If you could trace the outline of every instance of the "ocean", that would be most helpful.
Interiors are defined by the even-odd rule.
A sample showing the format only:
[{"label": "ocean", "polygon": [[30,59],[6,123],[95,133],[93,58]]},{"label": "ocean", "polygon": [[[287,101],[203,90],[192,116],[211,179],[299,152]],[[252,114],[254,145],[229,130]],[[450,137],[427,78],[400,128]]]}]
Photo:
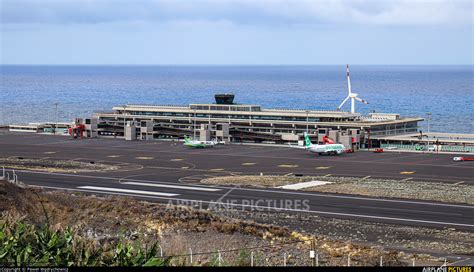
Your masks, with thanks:
[{"label": "ocean", "polygon": [[[55,103],[58,103],[57,117],[61,121],[68,121],[76,117],[86,117],[97,111],[110,111],[113,106],[131,103],[139,104],[178,105],[213,102],[215,93],[235,93],[235,103],[248,103],[261,105],[266,108],[286,108],[324,110],[334,110],[347,95],[347,86],[345,66],[341,65],[335,66],[20,66],[2,65],[0,69],[0,124],[52,121],[56,119]],[[356,111],[361,113],[376,112],[399,113],[403,116],[427,117],[428,112],[432,113],[430,124],[430,131],[447,132],[474,133],[474,66],[374,66],[352,65],[351,70],[352,91],[369,102],[368,106],[357,102]],[[420,129],[427,131],[427,122],[423,122]],[[346,103],[344,110],[349,110],[350,103]]]}]

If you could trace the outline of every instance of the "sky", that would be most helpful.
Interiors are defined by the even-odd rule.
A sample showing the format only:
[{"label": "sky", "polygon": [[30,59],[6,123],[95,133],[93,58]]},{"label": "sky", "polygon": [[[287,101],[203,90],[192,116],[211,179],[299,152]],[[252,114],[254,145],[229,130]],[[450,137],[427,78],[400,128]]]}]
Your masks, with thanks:
[{"label": "sky", "polygon": [[42,64],[153,65],[295,65],[366,64],[429,65],[474,64],[474,32],[473,3],[469,0],[213,0],[0,0],[0,64]]}]

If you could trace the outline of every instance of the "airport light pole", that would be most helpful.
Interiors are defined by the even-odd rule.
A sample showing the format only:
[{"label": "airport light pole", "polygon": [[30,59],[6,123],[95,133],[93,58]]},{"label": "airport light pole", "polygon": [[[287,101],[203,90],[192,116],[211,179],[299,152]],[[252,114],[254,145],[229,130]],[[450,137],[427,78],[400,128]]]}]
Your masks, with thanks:
[{"label": "airport light pole", "polygon": [[430,123],[432,114],[433,113],[429,112],[425,114],[428,116],[428,120],[427,135],[427,147],[429,150],[429,139],[430,127]]},{"label": "airport light pole", "polygon": [[306,132],[308,135],[309,121],[309,112],[310,111],[306,110]]},{"label": "airport light pole", "polygon": [[60,104],[56,102],[55,104],[54,102],[55,108],[55,121],[54,130],[54,134],[56,134],[56,132],[58,124],[58,104]]},{"label": "airport light pole", "polygon": [[195,140],[196,136],[196,110],[194,109],[193,128],[193,140]]}]

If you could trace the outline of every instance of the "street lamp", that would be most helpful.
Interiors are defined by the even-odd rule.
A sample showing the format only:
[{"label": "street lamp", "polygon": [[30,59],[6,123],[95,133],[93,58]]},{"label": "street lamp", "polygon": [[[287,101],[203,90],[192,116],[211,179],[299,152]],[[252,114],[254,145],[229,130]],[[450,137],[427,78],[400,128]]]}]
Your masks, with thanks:
[{"label": "street lamp", "polygon": [[427,135],[427,147],[429,150],[429,139],[430,127],[430,123],[432,114],[433,113],[429,112],[425,114],[429,117],[427,118],[428,120]]},{"label": "street lamp", "polygon": [[194,109],[193,128],[193,140],[197,139],[196,138],[196,109]]},{"label": "street lamp", "polygon": [[309,112],[310,111],[306,110],[306,132],[308,135],[309,120]]},{"label": "street lamp", "polygon": [[58,124],[58,104],[60,104],[56,102],[55,104],[54,102],[55,108],[55,123],[54,128],[53,132],[54,130],[54,135],[56,135],[56,132]]}]

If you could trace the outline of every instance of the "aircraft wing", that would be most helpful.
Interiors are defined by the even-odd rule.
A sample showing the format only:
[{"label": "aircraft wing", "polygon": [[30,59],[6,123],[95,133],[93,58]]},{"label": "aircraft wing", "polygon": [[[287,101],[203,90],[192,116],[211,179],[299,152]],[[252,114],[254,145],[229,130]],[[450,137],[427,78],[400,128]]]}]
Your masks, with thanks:
[{"label": "aircraft wing", "polygon": [[305,149],[306,151],[307,148],[303,146],[295,145],[293,145],[289,144],[288,146],[292,148],[303,149]]}]

